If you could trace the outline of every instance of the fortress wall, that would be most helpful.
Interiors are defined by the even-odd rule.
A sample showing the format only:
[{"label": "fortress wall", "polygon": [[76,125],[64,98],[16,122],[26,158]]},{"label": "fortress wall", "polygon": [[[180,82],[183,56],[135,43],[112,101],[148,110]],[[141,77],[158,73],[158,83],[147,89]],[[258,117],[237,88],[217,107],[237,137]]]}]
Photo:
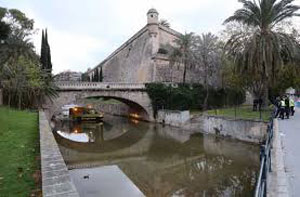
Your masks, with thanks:
[{"label": "fortress wall", "polygon": [[104,82],[115,82],[140,83],[144,82],[151,81],[152,77],[151,78],[152,68],[150,67],[152,52],[152,42],[149,35],[147,31],[145,31],[134,39],[129,42],[119,51],[115,54],[103,64],[103,70]]},{"label": "fortress wall", "polygon": [[[169,60],[166,59],[166,57],[160,57],[157,57],[155,61],[156,65],[156,73],[155,80],[161,82],[177,82],[179,83],[183,81],[183,75],[184,69],[183,65],[176,65],[170,66],[169,64]],[[197,83],[203,83],[203,76],[202,72],[198,69],[187,69],[186,76],[186,82]]]},{"label": "fortress wall", "polygon": [[165,45],[169,44],[173,45],[175,39],[177,39],[177,36],[176,35],[165,30],[164,28],[160,27],[159,30],[159,42],[161,45]]}]

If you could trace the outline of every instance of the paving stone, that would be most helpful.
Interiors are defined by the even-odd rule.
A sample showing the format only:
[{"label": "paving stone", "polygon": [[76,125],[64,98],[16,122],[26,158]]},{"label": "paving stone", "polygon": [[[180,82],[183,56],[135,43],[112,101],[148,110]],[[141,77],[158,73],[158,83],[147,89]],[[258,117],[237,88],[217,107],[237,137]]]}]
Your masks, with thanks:
[{"label": "paving stone", "polygon": [[43,179],[43,185],[46,186],[52,185],[65,183],[70,182],[71,182],[71,179],[69,175],[68,174],[66,175],[60,176],[56,176],[51,178]]},{"label": "paving stone", "polygon": [[59,184],[48,186],[43,186],[43,192],[44,196],[50,196],[62,194],[67,193],[77,192],[76,191],[75,187],[73,183],[67,182],[68,183]]},{"label": "paving stone", "polygon": [[47,161],[43,160],[43,165],[42,169],[50,167],[52,168],[56,166],[64,166],[64,167],[66,166],[63,160],[53,160]]},{"label": "paving stone", "polygon": [[52,196],[50,197],[79,197],[79,194],[76,192],[72,193],[68,193],[60,194]]},{"label": "paving stone", "polygon": [[47,153],[43,153],[42,158],[43,159],[47,159],[45,158],[50,159],[48,158],[52,159],[51,158],[61,157],[62,158],[61,154],[57,152],[51,152]]},{"label": "paving stone", "polygon": [[41,160],[42,180],[43,196],[47,197],[48,196],[58,197],[62,196],[67,197],[77,197],[79,196],[74,184],[70,176],[69,172],[61,154],[58,146],[53,135],[47,119],[46,118],[45,113],[40,111],[39,115],[40,133],[40,146]]},{"label": "paving stone", "polygon": [[51,171],[46,172],[45,170],[43,173],[43,178],[46,178],[44,179],[60,176],[67,175],[69,174],[68,170],[64,169],[63,170]]},{"label": "paving stone", "polygon": [[62,156],[60,155],[55,156],[47,157],[43,158],[44,161],[60,161],[60,160],[64,161]]},{"label": "paving stone", "polygon": [[60,170],[62,170],[67,169],[65,164],[59,163],[55,164],[53,164],[49,166],[42,166],[42,170],[45,171]]}]

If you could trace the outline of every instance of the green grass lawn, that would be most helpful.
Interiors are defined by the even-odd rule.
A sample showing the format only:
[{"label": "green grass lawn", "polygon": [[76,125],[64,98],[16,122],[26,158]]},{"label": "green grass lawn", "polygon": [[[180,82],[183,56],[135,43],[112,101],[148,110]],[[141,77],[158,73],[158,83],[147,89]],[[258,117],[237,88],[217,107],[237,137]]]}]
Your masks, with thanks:
[{"label": "green grass lawn", "polygon": [[[213,115],[227,117],[237,118],[241,119],[245,119],[260,120],[260,112],[258,111],[254,111],[252,110],[252,106],[240,106],[236,108],[236,112],[234,107],[230,108],[218,109],[210,110],[200,113],[205,113],[209,115]],[[263,121],[269,121],[269,117],[270,119],[272,109],[271,108],[261,112],[261,117]],[[194,114],[198,114],[201,112],[195,112],[195,111],[191,113]]]},{"label": "green grass lawn", "polygon": [[38,115],[36,112],[32,112],[15,110],[3,107],[0,107],[0,196],[2,197],[11,196],[24,197],[32,195],[33,196],[40,196],[39,173],[40,168],[39,153],[39,143],[38,120]]}]

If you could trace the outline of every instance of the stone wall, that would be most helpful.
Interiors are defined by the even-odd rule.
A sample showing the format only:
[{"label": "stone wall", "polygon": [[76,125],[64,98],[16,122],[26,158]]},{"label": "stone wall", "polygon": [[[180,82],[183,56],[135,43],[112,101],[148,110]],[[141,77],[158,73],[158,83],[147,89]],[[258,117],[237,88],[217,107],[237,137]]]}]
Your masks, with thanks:
[{"label": "stone wall", "polygon": [[169,125],[178,127],[183,125],[190,119],[190,115],[189,111],[184,111],[166,110],[159,110],[157,114],[157,122]]},{"label": "stone wall", "polygon": [[103,81],[108,82],[133,82],[131,83],[149,82],[154,81],[155,71],[155,63],[153,58],[158,51],[159,47],[167,44],[171,44],[176,38],[179,34],[173,30],[161,26],[157,29],[158,31],[156,36],[150,35],[149,28],[151,27],[147,25],[143,28],[131,38],[120,47],[94,69],[100,71],[99,67],[102,67],[103,75]]},{"label": "stone wall", "polygon": [[183,129],[188,130],[192,130],[205,133],[217,135],[231,138],[236,139],[247,142],[256,143],[261,143],[265,138],[267,130],[267,123],[260,121],[250,120],[234,119],[222,117],[208,116],[199,116],[195,117],[182,127]]},{"label": "stone wall", "polygon": [[47,99],[43,106],[45,110],[46,108],[48,112],[47,116],[48,115],[51,119],[52,115],[58,115],[61,111],[61,106],[69,104],[84,104],[85,98],[92,97],[99,97],[112,98],[120,101],[128,106],[135,111],[139,112],[141,119],[149,121],[154,121],[153,112],[152,108],[151,101],[148,95],[145,91],[135,90],[96,90],[91,90],[87,89],[85,92],[84,90],[78,91],[69,90],[65,89],[67,90],[57,92],[60,94],[55,99],[51,100]]},{"label": "stone wall", "polygon": [[[176,45],[174,41],[182,34],[168,27],[159,24],[158,14],[155,10],[155,17],[153,18],[151,13],[147,12],[147,24],[118,48],[110,55],[95,67],[87,72],[91,81],[95,73],[100,73],[102,67],[103,82],[118,82],[137,83],[160,82],[183,82],[183,74],[184,70],[183,65],[170,67],[167,54],[161,59],[160,49],[168,50],[169,46]],[[195,83],[203,83],[205,74],[201,68],[202,67],[193,66],[196,68],[187,68],[186,78],[186,82]],[[210,78],[208,83],[213,86],[220,86],[221,80],[219,69],[216,69],[213,73],[213,77],[208,77]]]},{"label": "stone wall", "polygon": [[106,60],[101,64],[103,72],[103,81],[108,82],[132,82],[134,83],[152,81],[152,75],[151,75],[153,71],[151,65],[152,50],[153,44],[151,38],[148,33],[146,26],[132,38],[128,41],[122,46]]},{"label": "stone wall", "polygon": [[[183,75],[184,69],[183,65],[175,65],[171,66],[168,59],[166,55],[164,55],[158,54],[155,58],[155,71],[156,69],[155,76],[155,81],[158,82],[169,82],[182,83],[183,81]],[[203,83],[203,74],[199,71],[201,70],[194,68],[196,69],[187,69],[186,74],[186,82],[191,83]]]},{"label": "stone wall", "polygon": [[125,104],[98,104],[94,106],[97,110],[108,114],[120,116],[128,116],[129,114],[130,108]]},{"label": "stone wall", "polygon": [[71,178],[69,172],[61,154],[58,146],[52,133],[52,131],[48,121],[44,112],[40,110],[39,115],[39,121],[40,143],[41,164],[42,182],[42,188],[43,196],[45,197],[49,196],[54,197],[62,196],[79,197],[79,195]]},{"label": "stone wall", "polygon": [[[183,81],[183,77],[184,69],[183,65],[177,65],[179,64],[173,65],[171,66],[169,62],[168,56],[163,54],[157,54],[155,58],[154,57],[155,67],[155,72],[154,81],[157,82],[169,82],[182,83]],[[201,68],[197,67],[193,67],[195,68],[187,68],[186,73],[186,82],[189,83],[199,83],[203,84],[204,82],[204,76],[205,76],[204,72]],[[219,70],[216,70],[213,75],[208,78],[208,82],[211,86],[216,87],[220,87],[222,79],[221,80],[221,75]]]}]

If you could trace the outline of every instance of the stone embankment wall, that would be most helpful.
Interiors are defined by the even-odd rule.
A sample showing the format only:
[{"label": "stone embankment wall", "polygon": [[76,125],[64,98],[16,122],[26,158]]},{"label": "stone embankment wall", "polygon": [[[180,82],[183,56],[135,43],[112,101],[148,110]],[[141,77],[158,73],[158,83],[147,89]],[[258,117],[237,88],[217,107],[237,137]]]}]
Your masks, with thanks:
[{"label": "stone embankment wall", "polygon": [[184,111],[166,110],[159,110],[158,112],[156,121],[159,123],[165,124],[178,127],[182,126],[190,119],[190,115],[189,111]]},{"label": "stone embankment wall", "polygon": [[217,135],[225,137],[229,137],[243,141],[247,142],[256,143],[261,143],[265,139],[267,127],[266,123],[261,121],[249,120],[229,118],[203,115],[201,116],[195,117],[183,126],[183,129],[190,130],[194,130],[194,131]]},{"label": "stone embankment wall", "polygon": [[267,123],[261,121],[238,119],[221,117],[217,116],[213,116],[201,115],[191,118],[188,111],[178,111],[164,110],[160,110],[158,113],[157,122],[166,124],[168,125],[182,128],[184,130],[205,133],[226,137],[230,137],[236,139],[247,142],[256,143],[261,143],[265,139],[267,128]]},{"label": "stone embankment wall", "polygon": [[71,197],[80,197],[71,178],[66,165],[61,154],[58,146],[53,136],[51,128],[44,112],[40,110],[39,115],[39,120],[40,142],[41,165],[42,179],[42,186],[43,196],[45,197],[49,196],[54,197],[66,196]]}]

